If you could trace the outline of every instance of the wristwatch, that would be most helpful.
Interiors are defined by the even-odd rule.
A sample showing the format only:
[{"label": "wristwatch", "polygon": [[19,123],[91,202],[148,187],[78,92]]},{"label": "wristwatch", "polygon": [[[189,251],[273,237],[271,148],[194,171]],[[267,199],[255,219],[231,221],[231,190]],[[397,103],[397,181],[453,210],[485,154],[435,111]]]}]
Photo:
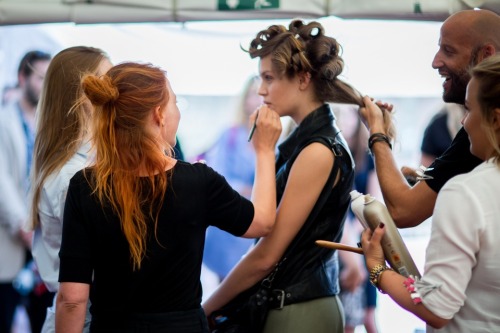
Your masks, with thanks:
[{"label": "wristwatch", "polygon": [[370,272],[369,278],[372,285],[378,289],[381,293],[385,293],[379,286],[380,279],[380,275],[385,271],[387,270],[391,270],[393,269],[385,265],[379,264],[378,264],[372,268]]}]

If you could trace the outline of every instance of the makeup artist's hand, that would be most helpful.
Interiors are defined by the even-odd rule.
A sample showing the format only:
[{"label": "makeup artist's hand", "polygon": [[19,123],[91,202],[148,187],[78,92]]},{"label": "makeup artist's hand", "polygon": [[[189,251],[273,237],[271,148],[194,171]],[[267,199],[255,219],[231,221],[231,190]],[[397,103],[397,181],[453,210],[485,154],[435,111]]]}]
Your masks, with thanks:
[{"label": "makeup artist's hand", "polygon": [[364,253],[364,257],[367,269],[370,271],[378,264],[385,265],[385,258],[381,244],[381,240],[385,232],[385,227],[383,223],[379,223],[381,224],[372,232],[368,227],[363,231],[361,239],[362,247]]},{"label": "makeup artist's hand", "polygon": [[274,152],[276,144],[280,136],[282,128],[280,117],[276,112],[272,110],[266,105],[262,105],[255,112],[250,115],[250,121],[252,126],[256,126],[253,132],[251,140],[256,152],[270,149]]}]

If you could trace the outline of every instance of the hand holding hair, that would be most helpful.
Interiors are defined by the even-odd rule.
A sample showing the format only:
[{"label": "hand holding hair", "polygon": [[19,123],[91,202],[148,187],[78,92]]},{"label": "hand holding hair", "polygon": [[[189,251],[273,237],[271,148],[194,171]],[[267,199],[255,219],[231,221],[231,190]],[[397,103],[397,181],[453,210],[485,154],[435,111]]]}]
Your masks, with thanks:
[{"label": "hand holding hair", "polygon": [[391,140],[393,140],[395,136],[395,127],[392,120],[393,105],[392,104],[379,101],[374,102],[374,99],[368,96],[363,96],[364,107],[359,108],[359,114],[363,122],[370,132],[371,133],[382,133],[386,135]]}]

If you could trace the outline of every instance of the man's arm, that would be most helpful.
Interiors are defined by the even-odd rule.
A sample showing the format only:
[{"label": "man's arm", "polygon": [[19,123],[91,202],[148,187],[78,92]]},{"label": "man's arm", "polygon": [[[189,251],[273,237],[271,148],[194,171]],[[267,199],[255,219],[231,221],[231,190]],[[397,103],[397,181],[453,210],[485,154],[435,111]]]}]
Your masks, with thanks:
[{"label": "man's arm", "polygon": [[[405,178],[399,169],[392,153],[390,146],[385,141],[378,141],[373,144],[371,150],[375,163],[375,169],[385,203],[396,225],[401,228],[412,227],[419,224],[432,215],[433,210],[437,195],[425,182],[421,181],[412,187],[408,184]],[[371,135],[375,133],[386,133],[383,112],[369,97],[364,97],[365,107],[360,109],[361,116],[363,117]]]},{"label": "man's arm", "polygon": [[376,174],[379,181],[384,201],[396,225],[400,228],[413,227],[418,225],[431,216],[433,211],[437,195],[424,181],[418,182],[415,186],[411,187],[399,169],[389,146],[383,142],[376,142],[372,147],[372,153],[374,157]]}]

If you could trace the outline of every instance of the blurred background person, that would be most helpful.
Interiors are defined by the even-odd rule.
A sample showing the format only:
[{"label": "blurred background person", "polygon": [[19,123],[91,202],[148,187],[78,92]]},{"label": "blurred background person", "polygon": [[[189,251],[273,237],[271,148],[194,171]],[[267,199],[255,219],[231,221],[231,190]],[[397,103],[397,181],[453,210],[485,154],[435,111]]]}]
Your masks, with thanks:
[{"label": "blurred background person", "polygon": [[434,115],[425,129],[421,144],[421,165],[428,168],[437,157],[442,155],[451,144],[453,139],[456,135],[462,126],[461,121],[465,112],[463,105],[452,103],[445,103],[442,109]]},{"label": "blurred background person", "polygon": [[7,86],[3,88],[2,97],[2,107],[4,107],[15,101],[19,100],[21,92],[19,87],[17,86]]},{"label": "blurred background person", "polygon": [[[262,97],[258,95],[258,89],[260,82],[258,77],[251,77],[247,81],[242,92],[235,115],[235,123],[224,131],[212,147],[200,156],[208,165],[225,177],[229,184],[243,196],[250,199],[255,173],[255,155],[252,145],[248,140],[249,135],[252,124],[249,120],[250,115],[262,104]],[[217,274],[220,283],[252,244],[254,240],[236,237],[217,228],[209,227],[207,231],[203,262],[212,271]]]},{"label": "blurred background person", "polygon": [[[84,73],[103,74],[112,66],[105,52],[97,48],[82,46],[76,46],[62,50],[52,59],[47,71],[37,112],[37,129],[34,150],[31,193],[31,223],[34,229],[34,233],[32,253],[43,281],[50,292],[57,292],[59,285],[59,253],[61,241],[64,205],[70,179],[75,173],[88,165],[90,161],[90,119],[92,115],[92,107],[89,101],[82,98],[83,92],[80,82],[81,77]],[[42,332],[55,332],[55,308],[53,304],[48,310]],[[83,332],[88,332],[90,323],[90,315],[88,312]]]},{"label": "blurred background person", "polygon": [[[33,333],[39,332],[44,321],[46,308],[50,304],[52,296],[41,281],[31,258],[31,232],[26,231],[29,213],[28,202],[29,177],[35,134],[35,115],[45,75],[51,59],[50,54],[37,50],[26,52],[21,60],[18,69],[18,81],[19,97],[4,107],[0,115],[0,258],[0,332],[10,332],[16,308],[23,301],[30,319],[31,329]],[[21,294],[26,297],[21,298]]]},{"label": "blurred background person", "polygon": [[[375,313],[377,304],[377,290],[369,283],[368,275],[361,256],[347,251],[339,251],[340,267],[340,297],[343,303],[346,321],[345,326],[345,333],[351,333],[359,326],[364,326],[367,333],[374,333],[378,332]],[[381,198],[380,187],[375,173],[373,160],[368,151],[368,131],[361,121],[358,115],[358,107],[350,105],[334,105],[333,110],[355,161],[355,168],[354,189],[361,193],[368,193],[377,198]],[[342,243],[349,244],[355,247],[364,228],[350,209],[344,227],[344,232],[342,238]]]}]

